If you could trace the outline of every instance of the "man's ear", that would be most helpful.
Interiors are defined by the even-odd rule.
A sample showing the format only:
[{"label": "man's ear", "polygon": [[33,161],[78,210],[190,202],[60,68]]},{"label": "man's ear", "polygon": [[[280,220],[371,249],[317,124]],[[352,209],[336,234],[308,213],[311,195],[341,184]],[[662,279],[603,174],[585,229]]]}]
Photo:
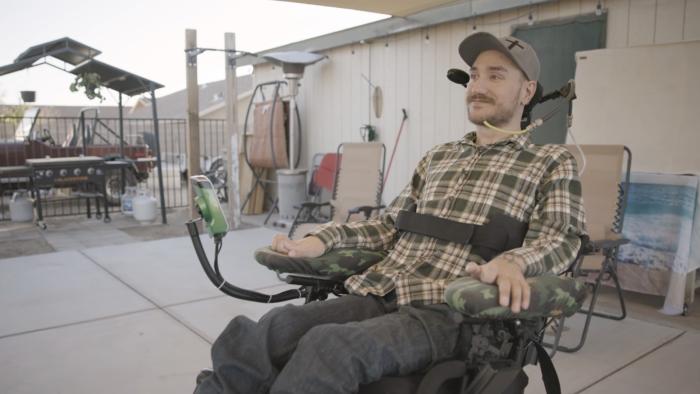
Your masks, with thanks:
[{"label": "man's ear", "polygon": [[520,103],[525,106],[531,101],[535,94],[537,86],[537,81],[526,81],[526,82],[521,89],[521,97]]}]

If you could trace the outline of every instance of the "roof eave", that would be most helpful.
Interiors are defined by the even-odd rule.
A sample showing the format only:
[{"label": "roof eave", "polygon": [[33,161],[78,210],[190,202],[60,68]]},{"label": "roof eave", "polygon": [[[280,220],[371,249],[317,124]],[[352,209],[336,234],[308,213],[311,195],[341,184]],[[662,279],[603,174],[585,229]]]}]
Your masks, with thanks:
[{"label": "roof eave", "polygon": [[474,0],[468,3],[459,3],[436,8],[424,11],[405,17],[391,17],[363,25],[327,34],[269,49],[260,52],[255,56],[247,55],[237,58],[237,66],[255,65],[269,62],[261,56],[272,52],[297,51],[318,52],[350,44],[370,41],[376,38],[382,37],[453,21],[487,14],[498,11],[550,2],[554,0]]}]

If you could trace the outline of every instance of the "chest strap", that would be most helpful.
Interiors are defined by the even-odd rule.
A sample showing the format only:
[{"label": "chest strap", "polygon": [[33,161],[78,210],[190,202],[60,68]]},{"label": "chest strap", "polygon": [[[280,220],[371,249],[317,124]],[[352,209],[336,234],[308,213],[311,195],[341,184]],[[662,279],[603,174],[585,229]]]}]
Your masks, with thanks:
[{"label": "chest strap", "polygon": [[528,223],[519,221],[509,216],[502,214],[495,214],[488,218],[488,222],[483,225],[470,224],[408,210],[403,210],[398,213],[394,226],[400,231],[410,232],[427,236],[450,242],[467,245],[472,245],[472,251],[487,261],[508,250],[522,246],[528,228]]}]

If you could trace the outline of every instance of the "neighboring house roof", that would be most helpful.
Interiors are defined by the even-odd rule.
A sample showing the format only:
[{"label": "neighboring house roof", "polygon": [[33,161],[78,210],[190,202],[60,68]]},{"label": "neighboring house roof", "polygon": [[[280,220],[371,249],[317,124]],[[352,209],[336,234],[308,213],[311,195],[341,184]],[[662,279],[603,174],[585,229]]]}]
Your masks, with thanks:
[{"label": "neighboring house roof", "polygon": [[[157,98],[157,105],[158,117],[164,119],[171,118],[175,118],[179,119],[187,117],[187,90],[185,89]],[[200,113],[207,113],[224,105],[225,97],[225,80],[217,81],[199,85],[199,103]],[[149,118],[152,116],[151,111],[150,101],[142,98],[132,108],[128,116],[132,118]],[[252,75],[237,76],[237,90],[240,95],[252,90]]]},{"label": "neighboring house roof", "polygon": [[[157,109],[159,119],[187,119],[187,93],[185,89],[157,98]],[[199,98],[200,114],[205,115],[223,107],[225,103],[225,80],[203,84],[199,85]],[[40,108],[40,117],[79,117],[80,112],[86,106],[57,106],[27,105],[26,108]],[[152,119],[152,111],[149,100],[142,97],[131,107],[123,107],[123,118],[139,118]],[[252,90],[252,75],[246,75],[237,78],[237,89],[239,93],[239,100]],[[95,106],[99,111],[99,117],[104,118],[119,118],[118,106]],[[17,106],[5,105],[0,105],[0,114],[12,113]],[[88,116],[95,116],[91,111]]]}]

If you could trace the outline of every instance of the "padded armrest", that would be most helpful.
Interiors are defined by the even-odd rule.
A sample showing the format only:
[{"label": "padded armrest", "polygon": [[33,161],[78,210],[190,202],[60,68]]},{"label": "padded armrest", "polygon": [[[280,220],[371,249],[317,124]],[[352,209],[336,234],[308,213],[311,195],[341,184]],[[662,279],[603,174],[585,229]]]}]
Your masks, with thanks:
[{"label": "padded armrest", "polygon": [[270,269],[280,273],[301,274],[324,277],[336,281],[343,280],[352,275],[362,272],[372,265],[384,259],[388,253],[384,251],[377,251],[346,248],[334,249],[317,258],[293,258],[288,255],[272,251],[268,246],[255,251],[255,260]]},{"label": "padded armrest", "polygon": [[445,301],[454,309],[470,317],[476,318],[507,319],[517,318],[524,319],[547,317],[572,316],[582,305],[586,296],[586,288],[583,283],[571,278],[552,275],[544,275],[527,279],[531,290],[531,296],[529,308],[516,314],[507,307],[500,306],[498,302],[498,289],[496,285],[482,283],[476,279],[469,277],[460,278],[448,285],[445,294]]},{"label": "padded armrest", "polygon": [[[551,275],[527,278],[531,288],[530,308],[514,315],[509,308],[498,306],[498,290],[496,285],[485,284],[470,277],[459,278],[448,286],[445,293],[445,301],[454,309],[474,318],[508,319],[515,318],[529,319],[543,317],[571,316],[580,308],[586,297],[586,288],[583,283],[571,278]],[[307,278],[316,281],[342,282],[349,276],[362,272],[385,258],[388,252],[346,248],[335,249],[318,258],[292,258],[285,254],[272,251],[268,246],[255,251],[255,259],[264,266],[279,273],[300,274],[299,279]]]}]

